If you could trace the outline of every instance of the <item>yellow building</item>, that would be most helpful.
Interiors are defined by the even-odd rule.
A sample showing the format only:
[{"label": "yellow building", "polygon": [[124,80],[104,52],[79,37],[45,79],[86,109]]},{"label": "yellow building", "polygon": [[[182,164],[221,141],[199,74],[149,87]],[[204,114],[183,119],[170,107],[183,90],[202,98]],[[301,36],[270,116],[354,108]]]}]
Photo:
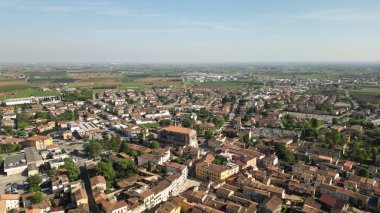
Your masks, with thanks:
[{"label": "yellow building", "polygon": [[232,175],[238,173],[239,169],[238,165],[234,164],[228,165],[217,165],[212,163],[202,162],[196,165],[196,177],[201,179],[214,181],[219,180],[224,180],[231,176]]},{"label": "yellow building", "polygon": [[34,147],[38,150],[41,150],[46,149],[47,146],[53,144],[52,138],[48,136],[34,136],[27,138],[26,141],[29,145]]}]

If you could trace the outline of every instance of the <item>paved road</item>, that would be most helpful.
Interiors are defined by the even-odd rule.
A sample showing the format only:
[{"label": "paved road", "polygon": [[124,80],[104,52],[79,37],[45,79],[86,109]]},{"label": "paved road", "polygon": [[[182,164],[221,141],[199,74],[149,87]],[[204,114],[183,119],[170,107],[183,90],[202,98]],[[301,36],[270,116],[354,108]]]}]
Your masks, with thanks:
[{"label": "paved road", "polygon": [[216,131],[217,133],[221,133],[223,130],[229,126],[231,121],[234,119],[236,110],[239,102],[240,101],[240,97],[239,99],[237,99],[235,104],[233,106],[231,111],[229,115],[228,121],[225,122],[221,128]]}]

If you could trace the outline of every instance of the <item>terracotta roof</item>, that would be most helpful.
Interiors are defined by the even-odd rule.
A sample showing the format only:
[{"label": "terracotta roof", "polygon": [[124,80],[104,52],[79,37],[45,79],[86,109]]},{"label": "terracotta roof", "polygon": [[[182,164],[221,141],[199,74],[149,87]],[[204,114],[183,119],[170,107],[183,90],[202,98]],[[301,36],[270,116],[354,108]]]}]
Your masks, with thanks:
[{"label": "terracotta roof", "polygon": [[349,161],[346,161],[344,164],[345,167],[352,167],[353,166],[353,162]]},{"label": "terracotta roof", "polygon": [[320,201],[326,204],[331,207],[334,207],[337,203],[337,199],[336,199],[333,197],[325,193],[326,194],[324,194],[320,197]]},{"label": "terracotta roof", "polygon": [[169,201],[167,201],[160,205],[160,206],[156,211],[156,213],[169,213],[176,209],[180,209],[180,207]]},{"label": "terracotta roof", "polygon": [[35,141],[44,140],[51,139],[51,137],[47,136],[40,136],[36,135],[36,136],[29,137],[25,140],[30,141]]},{"label": "terracotta roof", "polygon": [[95,185],[99,183],[106,183],[106,181],[104,177],[102,176],[96,176],[90,179],[91,186]]},{"label": "terracotta roof", "polygon": [[128,204],[123,200],[117,202],[116,203],[108,201],[103,201],[102,204],[103,208],[108,212],[112,212],[113,211],[127,206]]},{"label": "terracotta roof", "polygon": [[41,209],[37,208],[26,208],[25,211],[25,213],[40,213],[41,211]]},{"label": "terracotta roof", "polygon": [[53,149],[58,148],[60,147],[56,144],[52,144],[47,146],[46,145],[46,149]]},{"label": "terracotta roof", "polygon": [[154,194],[151,190],[147,190],[143,192],[140,194],[140,195],[141,198],[145,199],[145,198],[150,196]]},{"label": "terracotta roof", "polygon": [[304,202],[304,206],[306,206],[310,207],[314,209],[318,209],[317,210],[321,208],[321,205],[315,201],[311,198],[306,198],[306,200]]},{"label": "terracotta roof", "polygon": [[20,197],[20,195],[18,194],[1,194],[0,196],[0,200],[18,200]]},{"label": "terracotta roof", "polygon": [[181,171],[186,169],[188,167],[186,166],[178,163],[172,162],[165,162],[164,165],[166,165],[168,167],[175,168]]},{"label": "terracotta roof", "polygon": [[182,134],[191,134],[194,130],[195,132],[195,130],[187,128],[180,127],[176,126],[168,126],[170,127],[162,128],[165,130],[170,132],[174,132]]},{"label": "terracotta roof", "polygon": [[6,200],[0,200],[0,211],[4,211],[6,207]]},{"label": "terracotta roof", "polygon": [[86,190],[83,188],[80,189],[75,192],[75,198],[77,201],[82,199],[86,199],[88,198],[87,195]]},{"label": "terracotta roof", "polygon": [[282,203],[282,200],[276,196],[273,196],[269,198],[259,205],[262,207],[265,207],[266,209],[271,211],[272,212],[273,212],[280,207],[281,207]]}]

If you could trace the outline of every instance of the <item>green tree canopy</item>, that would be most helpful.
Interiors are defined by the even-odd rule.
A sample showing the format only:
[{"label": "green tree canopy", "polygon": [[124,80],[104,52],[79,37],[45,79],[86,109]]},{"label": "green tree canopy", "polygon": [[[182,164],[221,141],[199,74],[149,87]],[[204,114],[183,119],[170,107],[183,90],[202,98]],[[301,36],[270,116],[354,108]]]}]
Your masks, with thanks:
[{"label": "green tree canopy", "polygon": [[137,167],[134,161],[133,160],[121,159],[119,161],[114,164],[114,169],[116,172],[116,176],[121,179],[127,178],[132,176],[137,173]]},{"label": "green tree canopy", "polygon": [[369,178],[369,170],[365,168],[361,168],[363,169],[359,170],[359,175],[362,177]]},{"label": "green tree canopy", "polygon": [[222,161],[220,159],[216,158],[217,159],[214,159],[212,163],[218,165],[222,165]]},{"label": "green tree canopy", "polygon": [[63,168],[65,168],[68,172],[68,174],[70,181],[75,181],[77,180],[80,173],[80,170],[78,165],[70,158],[65,158]]},{"label": "green tree canopy", "polygon": [[112,165],[112,162],[109,162],[105,160],[102,160],[105,158],[101,158],[103,159],[97,164],[96,169],[99,175],[100,175],[104,176],[106,180],[113,180],[115,178],[116,174],[116,173]]},{"label": "green tree canopy", "polygon": [[153,149],[157,149],[160,148],[160,143],[157,141],[152,141],[151,146]]},{"label": "green tree canopy", "polygon": [[276,153],[279,158],[280,159],[285,161],[289,163],[294,163],[296,159],[295,155],[290,152],[289,151],[284,144],[276,144],[275,147]]},{"label": "green tree canopy", "polygon": [[40,176],[36,175],[28,177],[28,180],[27,178],[29,185],[29,191],[34,192],[39,191],[40,189],[40,185],[42,181],[42,178]]},{"label": "green tree canopy", "polygon": [[32,199],[32,203],[35,204],[41,203],[44,199],[44,194],[41,192],[37,192],[33,195]]},{"label": "green tree canopy", "polygon": [[91,141],[91,142],[85,145],[85,151],[90,157],[95,158],[99,156],[103,151],[103,147],[101,143],[97,141]]},{"label": "green tree canopy", "polygon": [[205,133],[205,137],[208,139],[212,138],[214,134],[215,133],[211,130],[206,130]]},{"label": "green tree canopy", "polygon": [[188,128],[190,127],[192,122],[191,119],[187,118],[184,118],[181,122],[182,126]]}]

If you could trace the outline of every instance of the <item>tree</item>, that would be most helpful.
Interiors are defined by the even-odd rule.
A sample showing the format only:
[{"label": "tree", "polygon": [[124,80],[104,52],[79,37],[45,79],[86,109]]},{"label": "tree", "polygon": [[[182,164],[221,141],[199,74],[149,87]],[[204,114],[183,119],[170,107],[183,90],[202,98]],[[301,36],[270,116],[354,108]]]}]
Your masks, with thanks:
[{"label": "tree", "polygon": [[243,142],[247,144],[249,141],[249,134],[248,136],[247,134],[243,136]]},{"label": "tree", "polygon": [[215,120],[214,118],[214,123],[218,129],[219,128],[222,127],[224,123],[224,120],[220,119],[221,120]]},{"label": "tree", "polygon": [[127,141],[124,141],[121,143],[120,150],[118,151],[127,153],[129,150],[129,145]]},{"label": "tree", "polygon": [[91,141],[91,142],[85,145],[85,151],[90,157],[95,158],[99,156],[103,151],[103,148],[101,144],[100,143],[100,142],[95,141]]},{"label": "tree", "polygon": [[41,192],[37,192],[33,195],[32,199],[32,203],[35,204],[41,203],[44,199],[44,194]]},{"label": "tree", "polygon": [[332,124],[335,125],[336,125],[340,122],[339,121],[337,118],[333,118],[332,120]]},{"label": "tree", "polygon": [[107,145],[108,149],[112,150],[116,152],[120,152],[119,151],[121,144],[121,140],[119,136],[116,136],[116,138],[113,134],[111,137],[111,138],[106,145]]},{"label": "tree", "polygon": [[138,157],[139,155],[139,153],[135,150],[130,150],[126,152],[127,154],[133,157]]},{"label": "tree", "polygon": [[152,141],[151,143],[151,147],[154,149],[156,149],[160,148],[160,143],[157,141]]},{"label": "tree", "polygon": [[164,120],[160,120],[159,123],[160,126],[169,126],[171,123],[172,122],[168,119],[162,119]]},{"label": "tree", "polygon": [[222,165],[222,161],[221,160],[216,158],[217,159],[214,159],[212,163],[218,165]]},{"label": "tree", "polygon": [[317,129],[313,128],[307,128],[303,130],[301,134],[301,139],[304,140],[308,138],[317,138],[319,133],[319,131]]},{"label": "tree", "polygon": [[279,158],[280,159],[281,159],[289,163],[294,163],[296,159],[295,155],[291,153],[287,150],[285,145],[283,144],[276,144],[275,147],[276,153]]},{"label": "tree", "polygon": [[188,128],[190,127],[192,123],[191,119],[187,118],[184,118],[181,122],[182,126]]},{"label": "tree", "polygon": [[369,170],[365,168],[361,168],[363,169],[359,170],[359,175],[362,177],[369,178]]},{"label": "tree", "polygon": [[28,176],[29,190],[31,192],[35,192],[40,190],[40,185],[42,181],[42,178],[40,176],[36,175],[33,176],[29,177]]},{"label": "tree", "polygon": [[117,174],[116,176],[121,179],[127,178],[132,176],[137,173],[137,167],[134,161],[133,160],[121,159],[115,163],[114,166],[115,170]]},{"label": "tree", "polygon": [[106,161],[110,159],[104,160],[106,158],[102,158],[102,160],[98,163],[96,167],[98,174],[104,176],[106,180],[113,180],[115,178],[116,174],[114,169],[112,165],[112,162]]},{"label": "tree", "polygon": [[75,181],[77,180],[80,173],[80,171],[79,166],[75,163],[74,162],[71,158],[65,158],[63,168],[65,168],[68,172],[69,180],[71,181]]},{"label": "tree", "polygon": [[317,128],[323,124],[323,121],[321,120],[317,120],[319,119],[312,118],[311,120],[311,124],[313,128]]},{"label": "tree", "polygon": [[206,139],[208,139],[212,138],[214,134],[212,130],[207,130],[206,129],[205,134]]}]

